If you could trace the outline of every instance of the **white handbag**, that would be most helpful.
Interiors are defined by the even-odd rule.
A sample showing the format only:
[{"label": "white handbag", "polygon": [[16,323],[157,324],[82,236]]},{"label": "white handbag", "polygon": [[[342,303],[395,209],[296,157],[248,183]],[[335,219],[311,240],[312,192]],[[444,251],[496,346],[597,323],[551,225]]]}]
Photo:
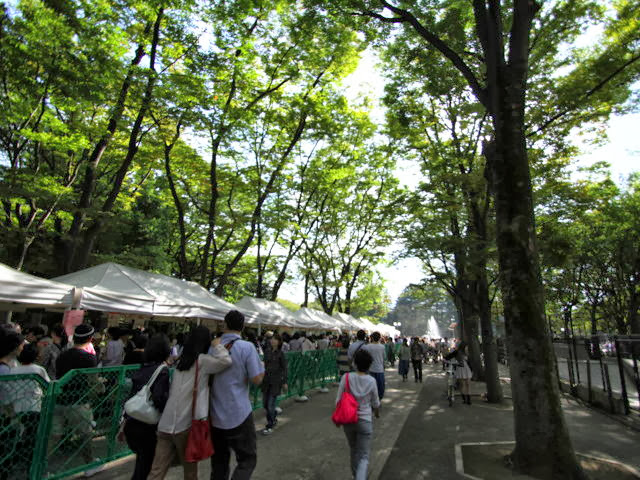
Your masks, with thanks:
[{"label": "white handbag", "polygon": [[158,424],[160,417],[160,413],[154,405],[151,396],[151,388],[161,370],[167,366],[163,364],[157,368],[148,382],[131,398],[124,403],[124,409],[127,415],[144,423],[151,424]]}]

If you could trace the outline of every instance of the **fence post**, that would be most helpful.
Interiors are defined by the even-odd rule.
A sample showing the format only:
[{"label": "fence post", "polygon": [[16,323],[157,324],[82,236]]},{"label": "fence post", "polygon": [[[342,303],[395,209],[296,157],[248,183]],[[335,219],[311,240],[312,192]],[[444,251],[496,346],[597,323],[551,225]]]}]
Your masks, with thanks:
[{"label": "fence post", "polygon": [[572,332],[571,339],[573,348],[573,352],[575,363],[576,371],[575,369],[576,375],[576,384],[581,384],[580,378],[579,365],[579,361],[577,351],[577,345],[575,336],[573,333],[573,326],[571,332]]},{"label": "fence post", "polygon": [[39,480],[45,476],[48,457],[48,442],[50,435],[55,406],[55,396],[54,392],[55,384],[53,381],[48,383],[47,388],[44,389],[40,415],[40,419],[37,431],[37,437],[32,458],[32,462],[30,470],[30,480]]},{"label": "fence post", "polygon": [[615,414],[615,410],[613,400],[612,388],[611,388],[609,372],[608,364],[604,363],[604,371],[606,380],[607,388],[608,399],[609,401],[610,411]]},{"label": "fence post", "polygon": [[629,415],[629,398],[628,400],[626,385],[624,369],[621,356],[619,339],[615,336],[615,346],[621,385],[622,395],[624,407],[624,411],[625,415]]},{"label": "fence post", "polygon": [[591,372],[590,361],[588,358],[586,361],[587,372],[588,392],[588,401],[591,405],[592,401],[592,383]]},{"label": "fence post", "polygon": [[636,387],[638,398],[639,403],[640,401],[640,377],[638,368],[638,364],[636,356],[636,348],[634,344],[632,342],[632,357],[633,363],[634,379]]}]

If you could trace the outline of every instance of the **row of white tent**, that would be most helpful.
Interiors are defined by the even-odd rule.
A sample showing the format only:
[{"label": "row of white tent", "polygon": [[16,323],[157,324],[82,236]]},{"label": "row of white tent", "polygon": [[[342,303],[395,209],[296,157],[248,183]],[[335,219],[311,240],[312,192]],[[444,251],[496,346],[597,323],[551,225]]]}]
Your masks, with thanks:
[{"label": "row of white tent", "polygon": [[213,294],[198,284],[113,263],[107,263],[49,280],[30,275],[0,264],[0,306],[5,310],[17,310],[27,308],[46,308],[54,310],[82,309],[124,314],[146,315],[158,320],[166,319],[172,321],[177,318],[207,319],[221,321],[229,310],[237,309],[245,313],[247,325],[293,329],[341,332],[353,332],[361,329],[371,333],[378,330],[382,335],[397,336],[401,333],[393,327],[385,324],[375,324],[365,319],[357,319],[348,314],[338,313],[332,316],[318,310],[306,308],[293,312],[277,302],[249,297],[244,297],[234,305]]}]

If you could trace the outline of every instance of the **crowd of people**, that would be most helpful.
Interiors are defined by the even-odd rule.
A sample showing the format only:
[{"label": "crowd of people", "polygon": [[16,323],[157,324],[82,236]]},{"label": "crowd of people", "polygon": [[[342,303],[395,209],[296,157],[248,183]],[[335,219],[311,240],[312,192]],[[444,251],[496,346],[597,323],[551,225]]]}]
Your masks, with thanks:
[{"label": "crowd of people", "polygon": [[[140,364],[132,376],[130,398],[148,387],[150,401],[158,413],[157,423],[149,423],[124,413],[119,437],[137,455],[132,480],[162,479],[176,459],[182,465],[185,479],[197,479],[197,463],[186,458],[192,421],[205,419],[210,423],[212,480],[229,479],[231,454],[235,454],[236,466],[232,479],[250,479],[257,462],[256,432],[249,395],[250,384],[261,387],[266,423],[261,434],[271,435],[278,423],[276,399],[288,389],[288,369],[286,352],[337,349],[338,370],[341,376],[336,403],[346,387],[358,401],[358,423],[343,426],[351,454],[351,473],[355,479],[367,478],[374,417],[378,417],[385,392],[385,368],[398,363],[398,374],[406,381],[412,364],[415,383],[423,381],[422,364],[453,360],[461,366],[459,375],[463,397],[470,404],[468,381],[471,375],[463,344],[456,347],[448,340],[429,341],[422,338],[383,338],[378,331],[368,336],[362,329],[355,335],[308,335],[304,332],[286,333],[244,331],[244,315],[234,310],[225,315],[225,331],[217,337],[204,326],[195,327],[188,333],[180,333],[171,339],[162,333],[110,327],[104,337],[89,324],[78,325],[69,339],[61,324],[48,330],[42,326],[29,327],[23,336],[19,325],[5,324],[0,329],[0,375],[29,373],[39,375],[44,383],[61,378],[70,370]],[[14,464],[0,466],[0,480],[13,468],[28,470],[35,442],[43,393],[40,382],[26,382],[19,396],[7,390],[8,384],[0,381],[0,427],[6,436],[12,431],[6,427],[17,418],[23,424]],[[95,462],[91,449],[95,410],[82,393],[86,388],[87,378],[75,376],[65,383],[54,413],[49,445],[58,445],[70,427],[84,442],[79,453],[86,464]],[[86,471],[88,477],[100,470],[99,466]]]}]

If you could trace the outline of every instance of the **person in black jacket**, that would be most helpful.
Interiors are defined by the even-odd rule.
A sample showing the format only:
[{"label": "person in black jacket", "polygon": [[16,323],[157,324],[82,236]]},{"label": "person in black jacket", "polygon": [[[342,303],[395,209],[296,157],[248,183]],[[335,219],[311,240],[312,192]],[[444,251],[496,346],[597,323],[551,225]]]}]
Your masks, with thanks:
[{"label": "person in black jacket", "polygon": [[[123,430],[128,446],[137,455],[132,480],[146,480],[150,472],[154,459],[157,439],[156,434],[157,424],[147,424],[127,416]],[[142,389],[151,378],[158,367],[166,362],[170,355],[170,348],[168,340],[164,335],[158,334],[149,340],[144,351],[144,362],[141,367],[132,377],[132,396]],[[161,413],[164,409],[169,396],[170,384],[168,368],[164,368],[159,374],[151,387],[151,396],[153,404]]]},{"label": "person in black jacket", "polygon": [[286,393],[287,389],[287,361],[282,349],[282,339],[278,334],[274,334],[270,339],[271,347],[265,351],[264,357],[265,373],[261,386],[263,394],[263,404],[266,410],[267,424],[265,428],[262,432],[265,436],[271,434],[277,422],[276,401],[282,390]]}]

